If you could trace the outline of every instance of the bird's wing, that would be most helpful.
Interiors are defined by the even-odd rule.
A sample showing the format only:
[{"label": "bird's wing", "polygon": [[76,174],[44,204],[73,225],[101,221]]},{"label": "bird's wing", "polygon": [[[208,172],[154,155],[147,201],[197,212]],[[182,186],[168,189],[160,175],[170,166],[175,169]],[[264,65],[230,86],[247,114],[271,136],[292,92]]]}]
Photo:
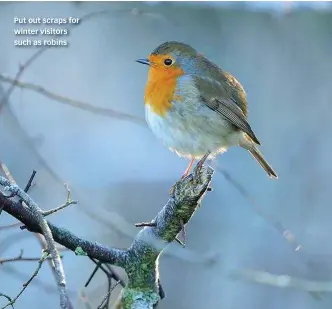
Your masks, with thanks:
[{"label": "bird's wing", "polygon": [[237,102],[236,99],[241,99],[245,100],[245,92],[242,97],[237,90],[233,88],[229,85],[223,87],[220,83],[213,81],[210,79],[202,78],[196,75],[195,82],[200,92],[201,97],[201,101],[208,107],[221,115],[225,118],[232,124],[247,134],[256,144],[260,145],[259,141],[249,124],[246,116],[240,107],[242,104],[246,104],[246,102]]}]

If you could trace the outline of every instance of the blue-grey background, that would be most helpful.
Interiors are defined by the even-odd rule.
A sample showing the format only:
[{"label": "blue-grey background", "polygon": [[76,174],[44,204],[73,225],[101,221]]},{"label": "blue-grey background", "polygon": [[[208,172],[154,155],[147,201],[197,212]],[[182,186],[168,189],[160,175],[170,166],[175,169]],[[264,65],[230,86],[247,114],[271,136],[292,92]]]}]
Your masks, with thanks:
[{"label": "blue-grey background", "polygon": [[[186,254],[173,245],[174,252],[161,258],[160,267],[162,283],[167,294],[160,307],[176,309],[221,308],[236,309],[331,308],[332,298],[328,294],[318,302],[306,292],[292,289],[282,289],[234,280],[228,275],[234,270],[247,268],[294,276],[304,279],[331,280],[332,272],[331,216],[332,130],[331,86],[332,76],[332,16],[327,3],[310,4],[284,3],[161,3],[23,2],[0,4],[0,73],[12,77],[36,49],[13,47],[13,17],[79,17],[89,12],[108,9],[112,12],[82,23],[70,32],[68,48],[50,48],[26,70],[21,80],[37,84],[55,93],[100,107],[109,108],[144,118],[143,97],[148,69],[133,60],[147,56],[152,49],[166,40],[179,40],[190,44],[224,69],[235,75],[248,92],[250,123],[262,142],[262,151],[280,176],[278,181],[269,180],[254,160],[243,149],[232,149],[218,158],[218,164],[229,172],[255,199],[264,213],[293,232],[305,253],[295,252],[278,231],[255,211],[250,200],[242,195],[218,172],[213,179],[213,192],[207,195],[188,227]],[[21,186],[25,185],[33,169],[37,170],[36,183],[30,194],[42,208],[49,209],[62,203],[66,197],[63,182],[67,181],[78,204],[50,217],[51,221],[93,241],[120,247],[128,246],[136,232],[134,223],[151,219],[167,200],[169,187],[178,179],[188,163],[167,150],[146,127],[130,122],[94,114],[61,104],[28,90],[16,89],[10,98],[9,105],[0,114],[1,161],[5,163]],[[106,292],[106,278],[100,273],[85,290],[84,285],[94,266],[88,259],[66,251],[63,260],[72,302],[76,308],[87,308],[79,298],[82,289],[88,296],[93,308],[97,307]],[[38,276],[16,303],[16,309],[39,308],[58,308],[59,298],[49,265],[45,264]],[[39,257],[40,245],[35,236],[17,228],[0,231],[0,258],[15,257],[22,248],[26,257]],[[14,262],[0,266],[0,292],[14,297],[37,266],[36,262]],[[212,255],[217,261],[213,266],[179,257],[190,253],[199,260]],[[0,226],[17,222],[5,213],[0,216]],[[0,98],[8,87],[7,83],[0,83]]]}]

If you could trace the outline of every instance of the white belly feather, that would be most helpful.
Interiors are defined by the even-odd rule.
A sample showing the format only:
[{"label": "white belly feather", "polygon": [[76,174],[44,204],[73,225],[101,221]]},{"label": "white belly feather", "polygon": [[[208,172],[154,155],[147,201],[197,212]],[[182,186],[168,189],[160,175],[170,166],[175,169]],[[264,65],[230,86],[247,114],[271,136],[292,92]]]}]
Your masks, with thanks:
[{"label": "white belly feather", "polygon": [[230,125],[228,121],[207,107],[200,104],[196,106],[190,105],[190,108],[182,109],[187,104],[184,102],[173,104],[172,109],[163,117],[153,112],[149,104],[145,104],[145,110],[146,120],[150,128],[157,137],[171,150],[175,152],[180,156],[188,158],[194,158],[198,159],[208,152],[212,152],[210,158],[212,158],[217,154],[226,151],[229,146],[237,145],[242,134],[237,131]]}]

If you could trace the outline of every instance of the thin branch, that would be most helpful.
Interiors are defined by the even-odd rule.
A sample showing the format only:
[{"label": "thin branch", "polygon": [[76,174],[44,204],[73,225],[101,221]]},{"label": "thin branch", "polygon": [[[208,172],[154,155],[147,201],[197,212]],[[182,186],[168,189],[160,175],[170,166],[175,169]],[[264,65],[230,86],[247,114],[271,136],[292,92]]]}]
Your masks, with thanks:
[{"label": "thin branch", "polygon": [[80,109],[91,113],[121,120],[125,120],[133,122],[137,124],[145,126],[146,124],[142,118],[128,114],[124,112],[120,112],[109,108],[105,108],[91,105],[91,104],[81,101],[62,96],[52,92],[38,85],[30,83],[25,83],[20,81],[16,81],[13,79],[0,74],[0,81],[8,83],[11,83],[20,88],[34,91],[48,98],[56,101],[65,105]]},{"label": "thin branch", "polygon": [[19,227],[21,224],[21,222],[17,222],[15,223],[6,225],[0,226],[0,231],[3,230],[9,229],[15,227]]},{"label": "thin branch", "polygon": [[[39,234],[35,234],[43,250],[47,250],[48,246],[44,236]],[[26,192],[27,193],[30,189],[32,185],[32,182],[36,174],[36,172],[34,169],[25,187],[24,192]],[[56,282],[58,281],[57,278],[57,271],[54,264],[52,259],[50,258],[47,259],[51,268]],[[68,309],[73,309],[73,307],[69,298],[67,298],[67,301]],[[20,204],[24,206],[24,207],[28,207],[22,199],[21,198],[18,202],[18,204]],[[16,184],[14,177],[11,177],[11,183]],[[26,227],[24,226],[19,228],[23,229]],[[68,193],[67,196],[68,198]]]},{"label": "thin branch", "polygon": [[325,282],[321,281],[317,281],[305,280],[292,277],[285,275],[277,275],[262,271],[252,270],[241,270],[241,271],[232,272],[231,276],[236,279],[240,279],[247,280],[253,282],[267,285],[274,286],[281,288],[293,288],[310,292],[332,292],[332,281],[327,281]]},{"label": "thin branch", "polygon": [[[113,286],[113,287],[110,288],[108,292],[105,296],[101,303],[97,308],[97,309],[101,309],[103,308],[107,309],[108,307],[110,296],[112,292],[115,288],[120,282],[121,281],[117,281]],[[104,304],[106,300],[106,304],[104,306]]]},{"label": "thin branch", "polygon": [[[3,81],[11,84],[7,91],[3,96],[0,102],[0,114],[3,107],[8,101],[10,96],[14,90],[16,86],[22,85],[20,81],[19,81],[25,70],[41,56],[44,52],[50,48],[49,46],[42,46],[22,65],[20,65],[17,73],[13,79],[10,79],[1,75]],[[26,89],[34,90],[40,93],[58,101],[64,103],[70,103],[76,105],[78,104],[82,109],[86,109],[92,112],[97,112],[95,111],[99,109],[87,104],[82,102],[69,100],[66,97],[63,101],[63,97],[60,97],[38,86],[30,84]],[[102,10],[100,11],[92,12],[85,15],[79,18],[80,22],[77,24],[70,24],[68,29],[77,27],[83,23],[97,16],[109,14],[111,13],[115,16],[119,16],[120,10]],[[138,123],[143,124],[142,120],[133,116],[127,114],[109,110],[107,111],[102,111],[103,114],[104,112],[109,113],[109,116],[115,117],[121,119],[126,119],[134,121]],[[136,15],[144,13],[135,8],[134,9],[122,11]],[[60,36],[58,35],[53,38],[57,38]]]},{"label": "thin branch", "polygon": [[85,306],[86,308],[87,309],[91,309],[93,308],[90,302],[88,297],[83,290],[81,292],[80,290],[79,297],[79,298]]},{"label": "thin branch", "polygon": [[[28,192],[30,189],[32,185],[32,182],[36,174],[36,172],[34,169],[25,187],[24,192],[28,193]],[[22,199],[21,198],[19,202],[22,203]],[[14,183],[16,182],[11,182]]]},{"label": "thin branch", "polygon": [[[124,250],[108,248],[97,243],[94,243],[83,239],[75,235],[66,229],[58,227],[49,222],[48,225],[56,242],[60,244],[79,255],[87,255],[104,262],[110,263],[117,266],[123,267],[125,263],[126,255]],[[4,211],[21,221],[25,225],[29,231],[37,233],[43,233],[38,223],[38,221],[33,214],[30,209],[22,207],[18,207],[19,205],[7,198],[2,194],[0,192],[0,206],[4,206]]]},{"label": "thin branch", "polygon": [[[7,102],[8,101],[10,96],[14,90],[20,78],[23,74],[26,69],[47,50],[51,47],[48,46],[43,46],[34,53],[32,55],[23,65],[19,65],[19,69],[17,73],[12,81],[10,86],[2,98],[0,102],[0,114],[3,107]],[[102,11],[98,12],[90,13],[80,18],[80,21],[85,20],[102,13],[105,13],[105,11]],[[72,27],[78,26],[75,24],[71,24],[71,28]]]},{"label": "thin branch", "polygon": [[96,260],[90,257],[89,257],[90,259],[96,266],[86,283],[85,286],[86,287],[87,287],[96,273],[99,268],[103,271],[106,275],[107,276],[111,275],[114,280],[119,281],[122,287],[125,287],[125,283],[124,282],[117,273],[109,264],[100,262],[101,261],[96,261]]},{"label": "thin branch", "polygon": [[50,210],[44,211],[42,212],[43,216],[48,216],[61,210],[71,205],[79,203],[77,202],[79,201],[74,200],[73,201],[67,202],[61,205],[60,206]]},{"label": "thin branch", "polygon": [[11,183],[10,181],[3,177],[0,177],[0,184],[5,186],[5,190],[14,193],[22,199],[29,208],[33,215],[37,221],[42,231],[44,236],[47,243],[47,246],[55,266],[57,277],[57,282],[60,294],[60,308],[67,308],[68,300],[66,289],[66,282],[63,268],[61,260],[58,252],[56,248],[52,233],[49,227],[47,222],[42,214],[42,210],[38,206],[30,197],[30,196],[16,185]]},{"label": "thin branch", "polygon": [[158,225],[154,222],[142,222],[141,223],[137,223],[136,222],[135,227],[152,227]]},{"label": "thin branch", "polygon": [[86,287],[90,284],[90,283],[92,279],[95,275],[97,272],[100,267],[101,269],[102,263],[103,262],[97,261],[96,261],[90,257],[90,258],[96,265],[90,276],[87,281],[85,285],[83,286]]},{"label": "thin branch", "polygon": [[12,183],[16,183],[16,182],[13,177],[6,165],[0,161],[0,168],[3,172],[7,179]]},{"label": "thin branch", "polygon": [[34,169],[33,171],[24,190],[24,192],[25,192],[27,193],[31,187],[32,183],[33,180],[36,174],[36,172]]},{"label": "thin branch", "polygon": [[[41,259],[37,257],[30,258],[32,257],[23,257],[23,249],[21,249],[19,255],[15,257],[3,259],[0,259],[0,265],[11,262],[22,261],[38,261]],[[51,258],[53,257],[49,256],[45,259],[53,259]],[[63,256],[59,256],[62,258],[63,258]]]},{"label": "thin branch", "polygon": [[64,186],[66,190],[67,194],[65,203],[53,209],[46,211],[42,211],[42,214],[45,216],[47,216],[57,212],[73,204],[77,204],[79,202],[71,199],[71,191],[68,184],[66,183],[65,182]]},{"label": "thin branch", "polygon": [[8,306],[12,306],[13,308],[13,305],[16,301],[21,295],[34,278],[37,276],[40,269],[43,263],[47,258],[49,254],[47,251],[44,251],[41,258],[39,260],[37,268],[33,274],[27,282],[23,284],[23,288],[22,289],[15,298],[11,300],[8,304],[1,308],[2,309],[4,309],[8,307]]},{"label": "thin branch", "polygon": [[112,273],[112,277],[115,279],[113,280],[120,281],[120,285],[123,287],[125,287],[125,283],[121,278],[119,275],[111,265],[107,264],[106,265],[107,269]]},{"label": "thin branch", "polygon": [[[8,295],[1,293],[0,292],[0,297],[4,297],[5,298],[10,302],[12,302],[12,300]],[[10,304],[10,306],[14,309],[14,308],[13,304]]]},{"label": "thin branch", "polygon": [[294,251],[299,251],[302,246],[296,242],[295,236],[287,229],[283,226],[281,222],[275,219],[271,216],[264,212],[262,208],[251,194],[247,191],[245,187],[236,180],[225,170],[219,167],[215,167],[225,178],[228,182],[232,184],[234,188],[236,188],[240,194],[248,200],[252,205],[257,214],[267,221],[291,244]]}]

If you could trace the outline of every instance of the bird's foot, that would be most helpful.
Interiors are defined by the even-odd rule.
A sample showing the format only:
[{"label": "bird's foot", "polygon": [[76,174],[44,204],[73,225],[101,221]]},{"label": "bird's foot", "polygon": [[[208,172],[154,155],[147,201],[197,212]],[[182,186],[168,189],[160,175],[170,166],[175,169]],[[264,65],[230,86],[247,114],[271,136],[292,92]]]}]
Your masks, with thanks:
[{"label": "bird's foot", "polygon": [[200,160],[197,164],[195,168],[194,169],[194,179],[197,179],[199,175],[198,175],[204,165],[205,162],[208,157],[209,157],[210,153],[211,152],[209,152],[205,154]]}]

